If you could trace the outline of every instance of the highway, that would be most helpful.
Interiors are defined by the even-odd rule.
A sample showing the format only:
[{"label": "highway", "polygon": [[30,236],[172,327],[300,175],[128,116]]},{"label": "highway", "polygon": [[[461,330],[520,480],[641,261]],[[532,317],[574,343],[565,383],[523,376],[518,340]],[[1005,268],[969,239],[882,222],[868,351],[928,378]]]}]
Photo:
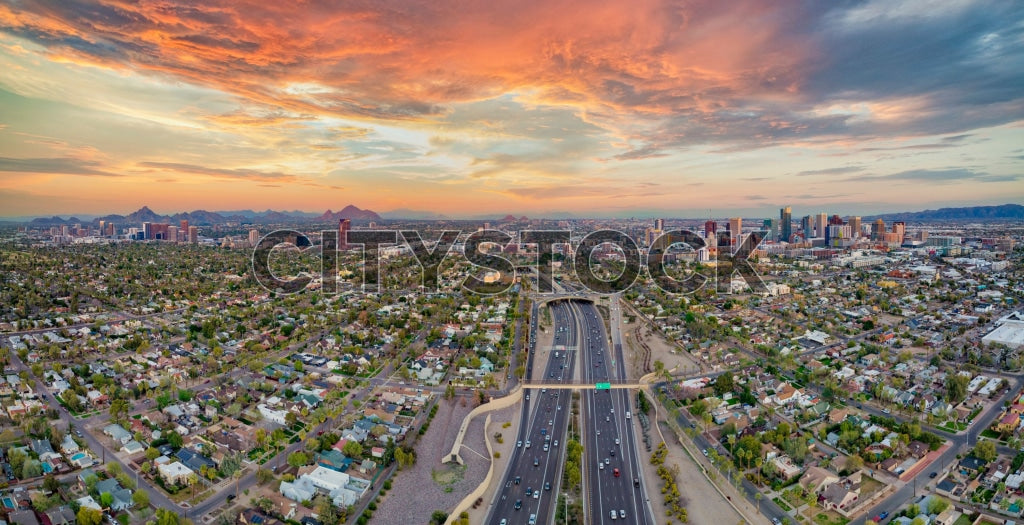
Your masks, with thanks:
[{"label": "highway", "polygon": [[[562,478],[565,452],[565,438],[571,407],[571,391],[545,391],[530,389],[525,391],[522,405],[521,424],[514,449],[486,522],[496,525],[531,524],[530,517],[534,516],[534,523],[544,524],[554,522],[554,507]],[[570,381],[574,372],[579,320],[575,305],[560,302],[551,305],[555,334],[547,365],[538,377],[550,382]],[[531,354],[528,360],[527,375],[533,377],[533,364],[538,354]]]},{"label": "highway", "polygon": [[[582,412],[584,449],[583,464],[585,522],[590,523],[634,523],[655,525],[647,499],[635,435],[631,427],[634,423],[630,397],[632,392],[625,390],[588,390],[582,392],[583,408]],[[582,313],[584,340],[580,353],[583,379],[594,383],[605,382],[611,379],[625,379],[626,373],[621,341],[616,338],[614,351],[610,351],[603,321],[595,305],[591,303],[582,303],[578,306]],[[612,317],[616,320],[618,301],[612,300]]]}]

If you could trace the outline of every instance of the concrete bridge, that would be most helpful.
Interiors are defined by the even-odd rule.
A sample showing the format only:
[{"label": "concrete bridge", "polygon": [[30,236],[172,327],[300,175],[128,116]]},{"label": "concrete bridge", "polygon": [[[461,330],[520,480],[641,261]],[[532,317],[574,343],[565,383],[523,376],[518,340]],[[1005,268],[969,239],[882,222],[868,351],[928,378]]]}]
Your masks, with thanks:
[{"label": "concrete bridge", "polygon": [[[560,382],[554,383],[540,382],[521,383],[522,388],[527,390],[546,389],[575,390],[597,390],[597,384],[593,382],[589,382],[585,383],[581,382]],[[649,387],[649,383],[642,383],[634,381],[630,382],[626,381],[620,381],[618,382],[610,382],[607,389],[630,389],[645,388]]]}]

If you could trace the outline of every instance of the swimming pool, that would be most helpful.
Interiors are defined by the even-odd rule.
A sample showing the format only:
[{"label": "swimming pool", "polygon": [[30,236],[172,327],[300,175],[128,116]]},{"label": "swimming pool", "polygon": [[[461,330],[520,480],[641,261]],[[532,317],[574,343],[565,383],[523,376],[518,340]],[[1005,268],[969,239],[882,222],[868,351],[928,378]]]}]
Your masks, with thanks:
[{"label": "swimming pool", "polygon": [[3,507],[9,509],[15,509],[16,507],[15,503],[11,497],[6,497],[6,496],[1,499]]},{"label": "swimming pool", "polygon": [[76,462],[86,457],[86,453],[80,452],[71,456],[71,460]]},{"label": "swimming pool", "polygon": [[52,465],[47,462],[43,462],[41,465],[42,469],[44,473],[50,473],[54,470],[53,469]]}]

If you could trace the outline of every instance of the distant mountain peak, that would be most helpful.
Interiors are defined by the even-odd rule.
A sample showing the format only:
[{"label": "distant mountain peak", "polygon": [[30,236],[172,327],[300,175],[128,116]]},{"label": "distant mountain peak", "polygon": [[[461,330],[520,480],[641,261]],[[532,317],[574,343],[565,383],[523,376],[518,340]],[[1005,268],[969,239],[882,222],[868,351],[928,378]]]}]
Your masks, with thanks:
[{"label": "distant mountain peak", "polygon": [[380,215],[373,211],[368,209],[361,209],[353,205],[349,204],[337,212],[333,212],[329,209],[322,215],[315,220],[318,222],[332,222],[344,219],[355,220],[378,221],[382,220]]}]

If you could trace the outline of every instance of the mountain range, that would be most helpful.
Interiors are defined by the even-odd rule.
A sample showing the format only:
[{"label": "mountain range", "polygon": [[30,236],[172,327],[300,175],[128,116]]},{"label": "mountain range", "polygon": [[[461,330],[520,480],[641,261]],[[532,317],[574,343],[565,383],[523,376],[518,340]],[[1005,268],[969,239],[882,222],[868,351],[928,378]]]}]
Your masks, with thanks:
[{"label": "mountain range", "polygon": [[338,212],[327,211],[321,215],[305,212],[268,210],[261,212],[246,210],[215,212],[203,210],[166,215],[158,214],[146,206],[128,215],[115,214],[97,217],[87,220],[71,217],[64,219],[58,216],[46,218],[35,218],[28,223],[33,226],[44,226],[70,224],[97,224],[101,221],[110,222],[119,225],[140,225],[145,222],[177,224],[186,219],[190,225],[207,226],[232,222],[259,224],[294,222],[309,222],[313,223],[330,222],[334,223],[341,219],[347,219],[355,221],[378,221],[382,218],[371,210],[364,210],[350,204]]},{"label": "mountain range", "polygon": [[[321,214],[311,212],[266,210],[261,212],[249,210],[219,211],[215,212],[199,210],[171,215],[160,215],[145,206],[129,215],[88,216],[84,220],[73,216],[66,219],[57,216],[27,220],[28,224],[37,227],[67,224],[97,224],[101,220],[119,225],[140,225],[144,222],[176,224],[182,220],[188,220],[191,225],[206,226],[231,222],[256,224],[291,223],[305,222],[312,223],[336,223],[341,219],[363,222],[389,220],[449,220],[454,218],[439,213],[408,209],[399,209],[379,214],[371,210],[349,205],[336,212],[328,210]],[[863,217],[865,221],[880,218],[888,222],[896,221],[919,222],[960,220],[967,221],[1024,220],[1024,206],[1017,204],[1006,204],[994,206],[976,206],[883,214]],[[477,220],[503,222],[527,221],[525,216],[519,218],[510,214],[503,217],[496,214],[460,218],[464,220]],[[577,213],[540,213],[539,217],[554,218],[578,218]]]},{"label": "mountain range", "polygon": [[916,222],[960,220],[979,221],[1002,220],[1019,220],[1024,219],[1024,206],[1017,204],[1006,204],[994,206],[980,206],[949,208],[943,208],[936,210],[927,210],[916,212],[906,212],[877,215],[869,218],[874,219],[880,218],[887,222],[895,221]]}]

